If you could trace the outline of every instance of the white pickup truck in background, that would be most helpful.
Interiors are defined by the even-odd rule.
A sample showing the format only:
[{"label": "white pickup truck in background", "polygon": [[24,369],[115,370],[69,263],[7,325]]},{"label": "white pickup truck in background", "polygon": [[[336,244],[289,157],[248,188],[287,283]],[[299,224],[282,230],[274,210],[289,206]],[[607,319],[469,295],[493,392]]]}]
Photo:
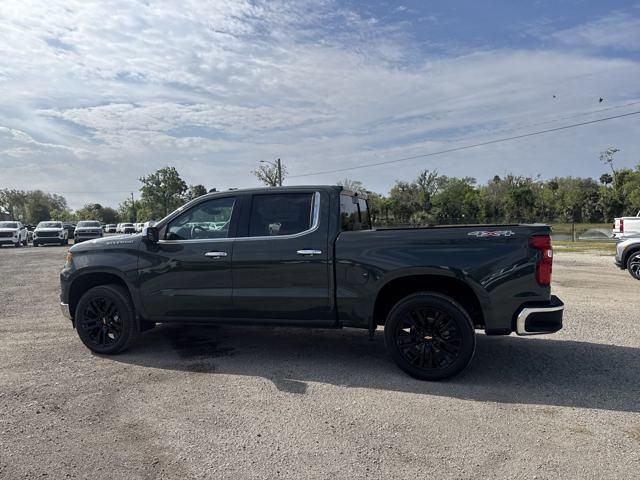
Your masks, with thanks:
[{"label": "white pickup truck in background", "polygon": [[635,235],[640,235],[640,210],[635,217],[622,217],[614,219],[613,230],[613,238],[619,238],[624,236]]}]

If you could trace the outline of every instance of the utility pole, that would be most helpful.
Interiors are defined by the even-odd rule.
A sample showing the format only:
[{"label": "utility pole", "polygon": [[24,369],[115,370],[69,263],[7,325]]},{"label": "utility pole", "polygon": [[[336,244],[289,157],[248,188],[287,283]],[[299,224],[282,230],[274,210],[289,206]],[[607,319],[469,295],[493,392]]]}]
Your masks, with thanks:
[{"label": "utility pole", "polygon": [[276,162],[277,164],[278,178],[278,182],[279,186],[282,186],[282,172],[281,161],[279,157]]},{"label": "utility pole", "polygon": [[132,223],[136,223],[137,219],[135,203],[134,196],[133,192],[131,192],[132,208]]}]

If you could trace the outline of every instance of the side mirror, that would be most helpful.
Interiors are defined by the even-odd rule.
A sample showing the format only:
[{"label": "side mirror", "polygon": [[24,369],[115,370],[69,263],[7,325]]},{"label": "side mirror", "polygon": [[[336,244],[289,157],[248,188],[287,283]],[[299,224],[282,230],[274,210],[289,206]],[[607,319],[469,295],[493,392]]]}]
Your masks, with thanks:
[{"label": "side mirror", "polygon": [[148,226],[143,228],[143,238],[144,238],[150,243],[157,243],[159,240],[159,233],[158,229],[154,226]]}]

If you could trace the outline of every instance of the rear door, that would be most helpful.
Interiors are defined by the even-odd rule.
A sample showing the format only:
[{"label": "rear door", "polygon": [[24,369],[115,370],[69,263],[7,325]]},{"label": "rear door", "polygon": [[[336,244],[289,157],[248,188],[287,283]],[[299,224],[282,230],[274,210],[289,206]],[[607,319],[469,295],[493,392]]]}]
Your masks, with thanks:
[{"label": "rear door", "polygon": [[308,191],[275,193],[253,194],[243,219],[240,235],[234,246],[233,257],[233,301],[236,316],[251,319],[262,319],[287,323],[323,324],[336,321],[332,308],[329,274],[331,270],[328,260],[328,215],[321,215],[321,209],[328,212],[329,196],[325,193]]},{"label": "rear door", "polygon": [[160,230],[160,241],[156,243],[144,242],[141,248],[139,267],[140,288],[145,310],[150,318],[159,321],[186,319],[213,319],[229,317],[232,313],[232,289],[231,262],[240,204],[240,197],[231,195],[222,197],[215,197],[196,204],[172,220]]}]

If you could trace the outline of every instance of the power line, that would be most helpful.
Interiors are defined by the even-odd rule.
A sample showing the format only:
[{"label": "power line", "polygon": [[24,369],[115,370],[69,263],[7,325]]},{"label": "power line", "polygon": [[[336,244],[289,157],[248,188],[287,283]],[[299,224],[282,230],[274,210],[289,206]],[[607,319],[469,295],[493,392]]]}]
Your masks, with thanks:
[{"label": "power line", "polygon": [[630,116],[640,114],[640,110],[614,116],[606,117],[578,123],[523,134],[509,137],[505,137],[478,143],[456,147],[438,151],[379,162],[348,167],[288,176],[288,178],[297,178],[331,173],[335,173],[390,164],[397,163],[414,159],[440,155],[473,148],[515,140],[578,127]]},{"label": "power line", "polygon": [[640,104],[640,101],[635,101],[624,104],[612,106],[604,108],[581,112],[569,115],[565,115],[560,117],[555,117],[544,121],[526,124],[517,124],[511,128],[498,130],[498,133],[504,133],[527,128],[535,127],[552,123],[559,121],[572,119],[612,110],[634,106]]}]

